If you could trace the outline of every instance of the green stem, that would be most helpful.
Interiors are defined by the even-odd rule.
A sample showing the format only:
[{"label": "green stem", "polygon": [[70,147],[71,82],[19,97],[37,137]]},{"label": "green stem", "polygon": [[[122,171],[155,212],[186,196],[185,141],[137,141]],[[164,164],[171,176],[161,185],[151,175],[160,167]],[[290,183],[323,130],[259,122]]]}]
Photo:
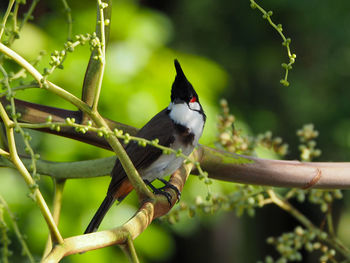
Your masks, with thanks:
[{"label": "green stem", "polygon": [[282,27],[275,24],[271,19],[272,11],[267,12],[259,5],[253,0],[250,0],[251,6],[253,8],[258,8],[258,9],[263,15],[263,16],[269,23],[279,34],[283,40],[283,45],[286,46],[287,54],[289,58],[289,63],[286,65],[281,64],[285,69],[285,74],[284,79],[280,81],[283,85],[288,86],[289,84],[287,78],[288,80],[288,76],[289,70],[293,67],[291,66],[295,63],[296,55],[291,53],[290,46],[290,39],[286,38],[282,31]]},{"label": "green stem", "polygon": [[[47,175],[54,179],[59,180],[66,179],[89,178],[104,176],[108,175],[112,169],[116,159],[115,155],[110,157],[102,158],[94,160],[89,160],[73,162],[52,162],[41,160],[37,160],[37,170],[39,174]],[[0,167],[8,167],[15,168],[14,164],[7,159],[1,156],[0,159]],[[28,170],[31,164],[31,159],[27,157],[21,157],[23,163]]]},{"label": "green stem", "polygon": [[[28,8],[28,12],[25,14],[23,19],[17,30],[17,19],[18,3],[16,3],[15,9],[13,12],[13,22],[14,28],[7,42],[8,42],[7,45],[10,46],[16,39],[16,34],[22,29],[24,25],[32,16],[32,14],[36,5],[39,1],[40,0],[33,0],[29,9]],[[0,57],[0,64],[2,63],[4,58],[4,54],[1,54]]]},{"label": "green stem", "polygon": [[72,20],[71,9],[68,4],[66,0],[62,0],[62,3],[65,9],[66,15],[67,15],[68,31],[68,36],[67,38],[69,42],[72,38]]},{"label": "green stem", "polygon": [[17,237],[22,247],[24,254],[28,256],[29,262],[34,263],[35,261],[30,251],[22,234],[21,233],[19,228],[16,222],[16,217],[12,212],[9,207],[7,203],[1,195],[0,196],[0,204],[1,202],[3,206],[10,217],[11,219],[12,226]]},{"label": "green stem", "polygon": [[[104,2],[101,1],[97,1],[97,8],[96,27],[95,32],[97,37],[99,41],[99,44],[91,53],[88,65],[85,73],[82,91],[82,99],[86,104],[95,109],[97,109],[98,98],[100,94],[101,85],[104,69],[101,69],[102,65],[104,68],[105,60],[105,50],[107,45],[110,29],[110,24],[112,9],[112,0],[104,0]],[[82,123],[86,123],[89,119],[89,116],[83,112]],[[102,26],[101,21],[103,22],[104,26]]]},{"label": "green stem", "polygon": [[331,204],[328,204],[328,208],[326,213],[326,217],[328,228],[329,234],[333,237],[337,236],[335,234],[333,220],[332,213],[332,209],[330,208],[332,208]]},{"label": "green stem", "polygon": [[100,30],[100,48],[101,50],[99,56],[100,66],[96,72],[94,73],[98,75],[97,86],[95,89],[95,92],[93,101],[92,110],[97,113],[97,110],[102,84],[105,66],[105,58],[106,60],[105,51],[106,42],[105,35],[105,31],[104,10],[104,5],[108,5],[100,0],[97,1],[98,5],[99,15],[97,16],[98,21],[96,22],[99,24]]},{"label": "green stem", "polygon": [[110,135],[105,137],[106,139],[114,151],[117,155],[127,175],[137,194],[140,201],[144,200],[145,198],[149,198],[153,200],[155,198],[153,194],[147,187],[143,181],[140,176],[123,147],[117,138],[112,132],[103,118],[97,113],[88,114],[97,126],[105,129],[107,133],[110,133]]},{"label": "green stem", "polygon": [[32,163],[31,168],[32,166],[32,176],[35,180],[36,176],[36,159],[37,159],[33,150],[29,142],[28,136],[27,136],[23,130],[18,124],[17,120],[18,116],[16,111],[14,99],[13,94],[13,92],[10,86],[8,75],[4,68],[0,65],[0,70],[2,73],[4,77],[3,81],[4,85],[7,89],[7,94],[9,97],[11,108],[11,114],[14,126],[14,128],[18,130],[22,137],[25,145],[25,149],[29,152],[31,157]]},{"label": "green stem", "polygon": [[[29,84],[25,85],[21,85],[16,87],[11,88],[12,91],[27,90],[25,89],[39,88],[39,85],[37,84]],[[0,92],[0,97],[6,96],[7,94],[7,92],[2,92],[1,94]]]},{"label": "green stem", "polygon": [[19,157],[17,151],[15,141],[13,128],[9,128],[14,124],[9,118],[4,108],[0,102],[0,115],[6,127],[6,132],[8,140],[10,155],[11,160],[16,167],[16,168],[20,173],[23,177],[26,183],[31,190],[37,204],[46,221],[52,236],[57,243],[63,243],[63,239],[54,221],[50,211],[40,191],[36,186],[35,182]]},{"label": "green stem", "polygon": [[[80,45],[84,44],[83,43],[82,41],[75,41],[75,42],[68,44],[70,45],[65,46],[63,50],[60,52],[64,51],[64,55],[60,55],[58,56],[60,61],[59,63],[54,63],[49,70],[48,68],[47,70],[44,75],[45,75],[45,81],[48,77],[48,76],[52,74],[57,68],[57,67],[62,66],[68,55],[70,49],[74,50],[74,49]],[[35,66],[34,64],[33,62],[33,66]],[[44,80],[40,81],[43,82],[43,81]]]},{"label": "green stem", "polygon": [[192,163],[195,165],[198,172],[202,176],[206,183],[208,191],[208,195],[211,196],[210,184],[210,180],[207,173],[203,171],[201,167],[199,162],[195,161],[188,156],[183,154],[181,150],[175,150],[171,148],[158,144],[157,140],[151,141],[140,137],[132,136],[127,133],[123,134],[121,130],[108,131],[104,128],[99,128],[87,125],[79,124],[74,122],[71,118],[67,118],[65,122],[53,122],[32,124],[30,123],[19,123],[18,125],[22,128],[36,129],[49,128],[54,129],[57,127],[74,127],[77,132],[82,132],[84,133],[88,131],[92,131],[102,135],[104,134],[107,137],[114,135],[119,139],[126,141],[130,141],[131,140],[137,142],[144,147],[148,145],[155,147],[161,150],[166,154],[174,154],[179,157],[181,157],[188,162]]},{"label": "green stem", "polygon": [[8,230],[8,228],[4,218],[4,205],[0,204],[0,233],[1,249],[1,258],[3,263],[8,263],[8,258],[10,253],[8,248],[10,241],[7,234]]},{"label": "green stem", "polygon": [[139,261],[134,245],[132,237],[129,234],[129,236],[126,243],[121,245],[120,246],[124,252],[127,257],[129,261],[129,262],[134,263],[139,263]]},{"label": "green stem", "polygon": [[277,194],[274,190],[270,189],[269,189],[265,192],[267,192],[271,199],[273,203],[289,213],[299,221],[306,227],[309,229],[315,229],[318,228],[314,225],[312,223],[309,219],[302,214],[296,209],[288,202]]},{"label": "green stem", "polygon": [[[55,190],[53,202],[53,218],[55,222],[55,223],[58,227],[60,215],[62,205],[63,193],[64,188],[66,180],[65,179],[61,180],[58,180],[54,179],[53,182],[54,182]],[[52,248],[52,239],[49,235],[46,245],[43,255],[42,259],[43,259],[48,255]]]},{"label": "green stem", "polygon": [[17,19],[18,14],[19,6],[21,3],[18,1],[16,1],[13,12],[13,29],[10,41],[12,42],[14,40],[11,39],[15,39],[16,39],[15,34],[19,33],[18,32]]},{"label": "green stem", "polygon": [[0,42],[1,40],[1,39],[6,27],[6,23],[12,8],[14,3],[15,3],[15,0],[10,0],[6,11],[1,24],[0,33]]},{"label": "green stem", "polygon": [[[269,189],[265,192],[267,192],[271,199],[274,204],[275,204],[284,210],[289,213],[305,226],[307,228],[312,231],[316,233],[322,233],[322,230],[317,227],[306,217],[296,209],[285,199],[277,194],[274,190],[270,189]],[[341,241],[333,237],[324,239],[321,237],[320,239],[332,246],[341,254],[348,260],[350,260],[350,252],[348,248],[343,245]]]},{"label": "green stem", "polygon": [[40,0],[33,0],[30,7],[26,13],[25,14],[23,20],[22,20],[20,25],[19,26],[19,30],[21,30],[25,24],[32,16],[32,14],[36,6],[39,1]]},{"label": "green stem", "polygon": [[[112,133],[112,132],[107,124],[104,119],[100,116],[98,112],[92,111],[90,107],[85,103],[70,93],[56,85],[44,79],[42,75],[29,63],[23,58],[15,52],[1,43],[0,44],[0,51],[8,56],[14,60],[20,65],[26,69],[36,80],[42,87],[44,87],[49,91],[57,95],[71,103],[87,114],[95,123],[99,127],[105,129],[108,133]],[[124,169],[140,200],[142,200],[147,197],[153,200],[154,196],[153,194],[147,187],[139,175],[133,164],[115,135],[111,135],[106,137],[107,142],[108,142],[113,150],[117,155]],[[9,125],[13,125],[12,121]]]},{"label": "green stem", "polygon": [[26,60],[18,54],[11,49],[1,43],[0,44],[0,51],[11,58],[30,73],[38,83],[40,86],[40,88],[45,88],[51,92],[63,98],[74,105],[80,109],[84,111],[90,112],[91,110],[87,105],[78,98],[73,95],[65,90],[54,84],[49,81],[45,80],[44,78],[39,71],[35,69],[33,65],[32,65]]}]

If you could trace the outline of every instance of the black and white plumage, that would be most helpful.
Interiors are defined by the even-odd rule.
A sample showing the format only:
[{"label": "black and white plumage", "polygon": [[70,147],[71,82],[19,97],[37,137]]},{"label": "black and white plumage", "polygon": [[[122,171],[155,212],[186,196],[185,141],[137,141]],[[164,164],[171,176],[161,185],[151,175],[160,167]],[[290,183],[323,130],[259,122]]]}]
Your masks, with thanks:
[{"label": "black and white plumage", "polygon": [[[139,131],[136,136],[150,140],[159,139],[159,144],[176,150],[181,149],[183,154],[188,155],[191,153],[198,143],[199,138],[201,137],[206,119],[206,116],[200,103],[196,92],[184,74],[178,61],[174,60],[177,75],[176,75],[171,92],[171,102],[168,107],[163,110],[156,115],[143,127]],[[150,145],[143,147],[136,142],[131,142],[124,148],[142,178],[147,181],[151,182],[156,179],[160,179],[175,172],[182,164],[184,159],[173,154],[163,154],[163,151]],[[103,218],[115,200],[121,201],[133,189],[119,160],[117,160],[111,174],[112,178],[107,193],[107,195],[85,231],[86,234],[97,230]]]}]

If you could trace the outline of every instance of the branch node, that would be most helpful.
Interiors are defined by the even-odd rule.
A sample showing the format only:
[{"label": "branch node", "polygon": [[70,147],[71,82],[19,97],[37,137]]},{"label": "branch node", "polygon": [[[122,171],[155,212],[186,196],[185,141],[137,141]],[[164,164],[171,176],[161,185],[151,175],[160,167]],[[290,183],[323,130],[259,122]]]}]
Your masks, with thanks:
[{"label": "branch node", "polygon": [[308,189],[312,188],[320,179],[322,175],[322,173],[320,169],[318,168],[316,168],[316,175],[312,178],[310,182],[308,183],[303,187],[301,188],[305,190]]}]

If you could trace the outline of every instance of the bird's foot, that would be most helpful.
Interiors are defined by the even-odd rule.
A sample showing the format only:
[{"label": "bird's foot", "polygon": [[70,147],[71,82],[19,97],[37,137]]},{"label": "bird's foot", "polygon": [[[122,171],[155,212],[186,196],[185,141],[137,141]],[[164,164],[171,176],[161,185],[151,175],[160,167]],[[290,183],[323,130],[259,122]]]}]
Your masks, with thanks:
[{"label": "bird's foot", "polygon": [[160,194],[166,197],[169,204],[170,207],[172,205],[171,201],[172,197],[170,193],[167,192],[163,189],[169,188],[173,189],[176,191],[178,200],[181,194],[179,190],[173,185],[166,181],[162,179],[158,179],[161,181],[165,184],[165,186],[160,188],[157,188],[152,185],[150,181],[146,180],[143,181],[150,187],[154,194]]},{"label": "bird's foot", "polygon": [[165,186],[160,189],[163,189],[170,188],[174,190],[176,193],[178,201],[179,202],[181,197],[181,193],[178,188],[174,185],[170,183],[164,179],[162,178],[158,178],[158,180],[162,182],[162,184],[163,182]]}]

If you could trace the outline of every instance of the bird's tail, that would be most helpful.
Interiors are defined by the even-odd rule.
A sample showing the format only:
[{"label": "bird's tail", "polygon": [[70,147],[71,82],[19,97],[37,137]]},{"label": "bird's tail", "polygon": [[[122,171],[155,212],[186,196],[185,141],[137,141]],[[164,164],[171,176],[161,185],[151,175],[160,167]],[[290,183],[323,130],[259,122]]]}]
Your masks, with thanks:
[{"label": "bird's tail", "polygon": [[91,233],[97,231],[97,230],[101,223],[104,217],[108,211],[115,200],[115,197],[111,196],[112,195],[107,195],[100,206],[90,222],[84,233],[84,234]]},{"label": "bird's tail", "polygon": [[98,209],[88,226],[84,233],[84,234],[91,233],[97,231],[97,230],[101,223],[104,217],[112,205],[116,200],[120,202],[131,192],[133,188],[132,185],[126,177],[125,179],[118,182],[115,188],[117,188],[111,192],[114,194],[108,193],[107,195]]}]

